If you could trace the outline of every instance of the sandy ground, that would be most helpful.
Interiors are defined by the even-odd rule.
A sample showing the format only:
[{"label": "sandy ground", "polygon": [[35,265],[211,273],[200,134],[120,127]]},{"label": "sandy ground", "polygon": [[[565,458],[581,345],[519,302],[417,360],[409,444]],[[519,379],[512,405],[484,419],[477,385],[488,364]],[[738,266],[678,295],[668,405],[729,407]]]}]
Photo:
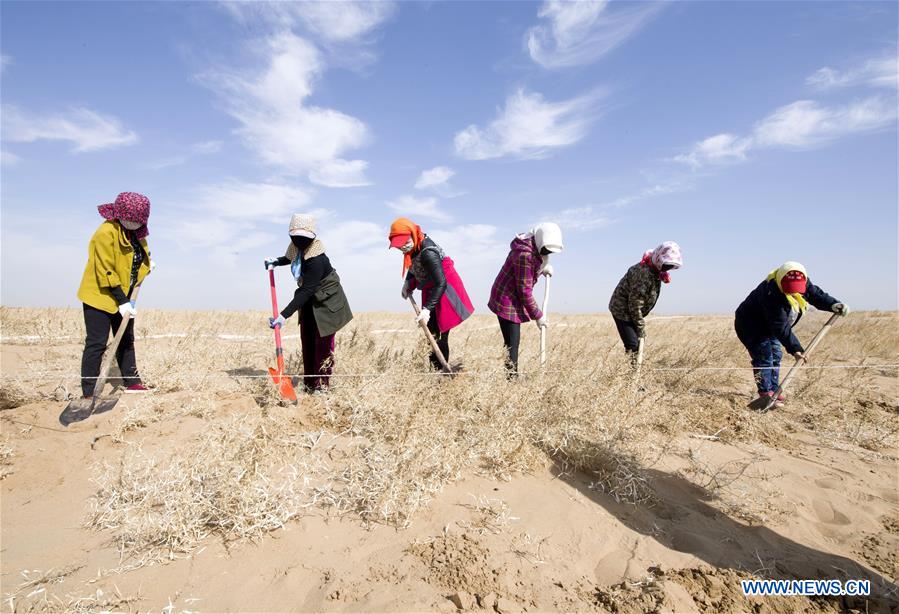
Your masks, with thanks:
[{"label": "sandy ground", "polygon": [[[125,438],[111,436],[137,398],[125,395],[113,411],[63,429],[56,417],[67,403],[47,398],[2,410],[3,457],[0,588],[4,610],[256,612],[317,611],[482,611],[761,612],[840,611],[897,611],[897,556],[899,552],[899,449],[887,446],[876,451],[825,442],[801,428],[779,433],[770,442],[718,441],[708,432],[678,433],[676,446],[709,467],[726,468],[751,454],[755,461],[747,474],[730,478],[733,496],[726,505],[684,477],[689,468],[683,454],[666,453],[646,472],[657,498],[651,506],[621,503],[595,486],[590,475],[565,470],[549,459],[542,467],[502,482],[470,473],[451,483],[405,528],[362,522],[354,515],[314,508],[258,540],[227,541],[213,534],[194,553],[151,564],[119,552],[109,533],[85,526],[88,502],[97,491],[97,463],[120,463],[126,448],[182,451],[209,425],[207,418],[183,415],[127,431]],[[871,599],[746,598],[739,591],[740,578],[871,578],[876,596]],[[3,374],[60,364],[70,371],[80,347],[78,341],[60,340],[48,348],[23,338],[2,343]],[[323,454],[338,454],[347,446],[346,437],[317,428],[332,400],[305,396],[298,407],[279,407],[285,418],[308,424]],[[252,394],[235,389],[219,395],[215,421],[260,410]],[[895,420],[896,377],[882,374],[879,380]],[[172,339],[140,339],[139,358]],[[155,394],[177,403],[190,401],[191,390]],[[46,395],[52,395],[54,383],[41,383]]]}]

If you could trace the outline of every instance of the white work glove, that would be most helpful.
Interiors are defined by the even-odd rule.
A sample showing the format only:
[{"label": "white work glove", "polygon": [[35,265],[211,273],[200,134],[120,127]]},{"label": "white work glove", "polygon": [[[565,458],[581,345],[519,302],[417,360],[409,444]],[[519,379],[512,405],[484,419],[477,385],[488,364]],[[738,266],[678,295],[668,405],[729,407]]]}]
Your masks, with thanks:
[{"label": "white work glove", "polygon": [[279,314],[277,318],[269,317],[270,328],[274,329],[279,327],[283,327],[285,323],[285,318]]},{"label": "white work glove", "polygon": [[554,270],[552,266],[553,265],[547,264],[539,271],[539,275],[540,274],[547,277],[552,277],[554,273]]},{"label": "white work glove", "polygon": [[131,318],[136,317],[137,313],[135,306],[132,302],[128,302],[119,305],[118,310],[120,314],[123,318]]},{"label": "white work glove", "polygon": [[421,308],[420,312],[416,318],[416,324],[427,324],[430,318],[430,310],[426,308]]},{"label": "white work glove", "polygon": [[547,323],[548,324],[546,315],[545,314],[536,320],[537,327],[542,329],[547,327]]},{"label": "white work glove", "polygon": [[266,270],[270,270],[274,268],[278,260],[278,258],[268,258],[264,260]]},{"label": "white work glove", "polygon": [[155,269],[157,265],[156,265],[155,261],[151,259],[149,265],[149,272],[151,272],[152,273]]},{"label": "white work glove", "polygon": [[402,286],[401,293],[401,295],[404,300],[408,299],[410,295],[409,287],[407,282],[404,282]]},{"label": "white work glove", "polygon": [[831,309],[836,314],[843,316],[847,316],[850,312],[849,306],[844,303],[838,302],[833,305]]}]

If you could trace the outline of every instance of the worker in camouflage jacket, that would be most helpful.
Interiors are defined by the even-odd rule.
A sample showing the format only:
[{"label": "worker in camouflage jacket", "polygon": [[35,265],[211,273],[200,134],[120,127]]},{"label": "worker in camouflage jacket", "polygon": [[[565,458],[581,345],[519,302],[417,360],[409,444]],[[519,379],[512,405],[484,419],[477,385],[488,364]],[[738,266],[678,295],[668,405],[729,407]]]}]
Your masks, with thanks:
[{"label": "worker in camouflage jacket", "polygon": [[641,338],[645,337],[645,318],[654,307],[658,299],[662,283],[670,283],[670,271],[682,267],[682,257],[680,248],[676,242],[666,241],[653,250],[646,251],[640,262],[630,267],[616,287],[610,300],[609,309],[613,317],[626,351],[631,355],[632,360],[636,360]]}]

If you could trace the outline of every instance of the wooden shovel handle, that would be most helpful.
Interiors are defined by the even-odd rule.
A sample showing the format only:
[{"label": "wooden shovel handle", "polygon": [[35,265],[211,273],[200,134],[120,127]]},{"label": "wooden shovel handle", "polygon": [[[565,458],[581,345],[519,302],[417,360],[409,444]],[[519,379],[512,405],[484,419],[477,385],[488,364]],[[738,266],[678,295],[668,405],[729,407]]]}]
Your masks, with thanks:
[{"label": "wooden shovel handle", "polygon": [[[814,337],[804,353],[807,360],[808,355],[813,351],[836,321],[836,319],[840,317],[839,314],[833,314]],[[797,359],[791,367],[778,388],[773,398],[775,398],[782,394],[805,360]]]},{"label": "wooden shovel handle", "polygon": [[[99,397],[106,383],[107,376],[118,347],[130,322],[130,316],[127,320],[123,317],[119,327],[112,341],[107,347],[104,354],[100,370],[93,389],[93,395],[92,410],[94,404]],[[136,301],[141,286],[139,285],[133,289],[130,299],[132,301]]]},{"label": "wooden shovel handle", "polygon": [[[541,367],[545,366],[546,360],[546,327],[541,327],[540,332],[540,361]],[[542,305],[542,311],[545,318],[547,312],[550,293],[550,287],[551,277],[546,276],[545,281],[546,281],[544,297]]]},{"label": "wooden shovel handle", "polygon": [[[426,322],[419,322],[420,329],[422,329],[441,365],[446,372],[450,372],[451,370],[449,365],[442,353],[436,341],[427,326]],[[420,313],[420,310],[413,296],[409,295],[408,299],[412,305],[417,317]]]}]

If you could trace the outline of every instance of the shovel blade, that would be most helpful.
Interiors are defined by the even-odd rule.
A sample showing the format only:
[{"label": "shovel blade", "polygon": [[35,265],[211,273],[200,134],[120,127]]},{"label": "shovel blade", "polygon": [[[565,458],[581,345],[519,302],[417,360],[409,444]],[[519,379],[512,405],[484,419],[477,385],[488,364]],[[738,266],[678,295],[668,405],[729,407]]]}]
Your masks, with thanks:
[{"label": "shovel blade", "polygon": [[762,412],[766,412],[773,408],[776,401],[776,397],[759,397],[754,400],[747,405],[747,408]]},{"label": "shovel blade", "polygon": [[292,384],[291,378],[283,375],[281,372],[274,368],[270,367],[269,370],[270,375],[273,381],[278,388],[282,398],[292,401],[296,401],[297,399],[295,391]]},{"label": "shovel blade", "polygon": [[92,415],[104,413],[113,409],[117,403],[119,397],[107,397],[103,398],[76,399],[71,401],[59,416],[59,421],[63,426],[67,426],[75,422],[83,421]]}]

